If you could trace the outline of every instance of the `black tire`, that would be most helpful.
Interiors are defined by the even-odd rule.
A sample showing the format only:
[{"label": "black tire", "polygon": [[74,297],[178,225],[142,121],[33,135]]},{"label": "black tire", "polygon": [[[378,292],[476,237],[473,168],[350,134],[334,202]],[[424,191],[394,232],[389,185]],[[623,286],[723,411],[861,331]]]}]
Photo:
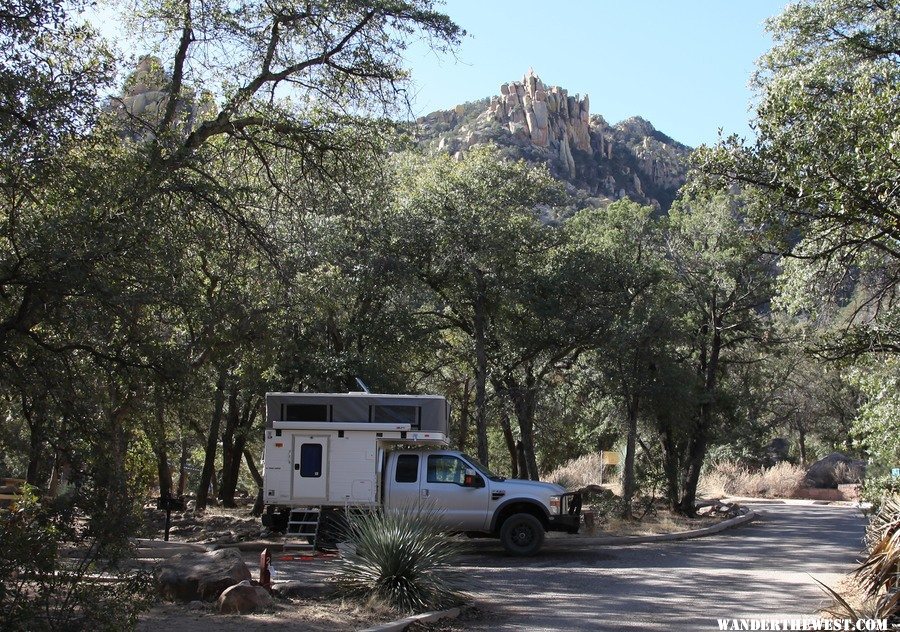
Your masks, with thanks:
[{"label": "black tire", "polygon": [[530,556],[536,554],[542,546],[545,533],[541,521],[533,515],[525,513],[518,513],[507,518],[502,524],[500,531],[500,540],[508,554],[519,556]]},{"label": "black tire", "polygon": [[337,551],[337,543],[346,538],[348,527],[346,514],[342,508],[322,508],[322,511],[316,544],[316,549],[322,551]]},{"label": "black tire", "polygon": [[264,515],[262,517],[262,524],[267,527],[270,531],[283,534],[287,532],[290,510],[285,510],[283,511],[269,511]]}]

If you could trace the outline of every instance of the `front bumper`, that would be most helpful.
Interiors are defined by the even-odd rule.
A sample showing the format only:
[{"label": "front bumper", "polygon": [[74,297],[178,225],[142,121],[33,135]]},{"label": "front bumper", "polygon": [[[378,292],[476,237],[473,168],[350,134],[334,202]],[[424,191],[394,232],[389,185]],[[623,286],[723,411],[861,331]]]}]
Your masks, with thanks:
[{"label": "front bumper", "polygon": [[561,496],[561,502],[560,513],[557,515],[550,515],[548,521],[548,531],[561,531],[574,534],[578,532],[580,525],[580,518],[582,502],[581,494],[577,492],[570,492]]}]

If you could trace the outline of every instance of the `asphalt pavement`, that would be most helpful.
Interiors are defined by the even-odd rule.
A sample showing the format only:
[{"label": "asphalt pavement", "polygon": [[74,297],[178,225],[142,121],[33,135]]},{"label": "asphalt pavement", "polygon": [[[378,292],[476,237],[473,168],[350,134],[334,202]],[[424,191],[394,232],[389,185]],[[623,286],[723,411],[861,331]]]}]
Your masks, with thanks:
[{"label": "asphalt pavement", "polygon": [[453,629],[490,630],[719,630],[717,619],[763,618],[770,619],[811,617],[827,600],[813,578],[833,587],[850,571],[861,553],[865,520],[859,510],[850,506],[805,504],[779,501],[753,501],[748,503],[760,516],[750,524],[701,539],[620,546],[576,546],[549,538],[543,550],[533,558],[516,559],[505,556],[499,545],[488,541],[460,561],[467,588],[483,615],[479,619],[454,622]]}]

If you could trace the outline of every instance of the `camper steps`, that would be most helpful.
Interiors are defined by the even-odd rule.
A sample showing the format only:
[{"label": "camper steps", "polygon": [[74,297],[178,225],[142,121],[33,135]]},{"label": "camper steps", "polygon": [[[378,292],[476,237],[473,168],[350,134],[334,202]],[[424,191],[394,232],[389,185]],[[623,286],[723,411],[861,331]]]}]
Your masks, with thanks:
[{"label": "camper steps", "polygon": [[289,549],[314,551],[320,523],[321,513],[319,507],[293,508],[290,513],[283,546],[285,550]]}]

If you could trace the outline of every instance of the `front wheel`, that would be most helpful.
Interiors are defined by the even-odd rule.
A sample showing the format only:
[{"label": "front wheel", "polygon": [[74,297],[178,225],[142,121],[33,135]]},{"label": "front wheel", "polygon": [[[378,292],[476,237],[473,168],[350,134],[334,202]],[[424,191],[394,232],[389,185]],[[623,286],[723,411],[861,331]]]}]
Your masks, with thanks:
[{"label": "front wheel", "polygon": [[517,556],[528,556],[536,554],[542,546],[544,538],[544,529],[539,519],[528,513],[519,513],[511,516],[504,521],[500,530],[500,540],[507,552]]}]

